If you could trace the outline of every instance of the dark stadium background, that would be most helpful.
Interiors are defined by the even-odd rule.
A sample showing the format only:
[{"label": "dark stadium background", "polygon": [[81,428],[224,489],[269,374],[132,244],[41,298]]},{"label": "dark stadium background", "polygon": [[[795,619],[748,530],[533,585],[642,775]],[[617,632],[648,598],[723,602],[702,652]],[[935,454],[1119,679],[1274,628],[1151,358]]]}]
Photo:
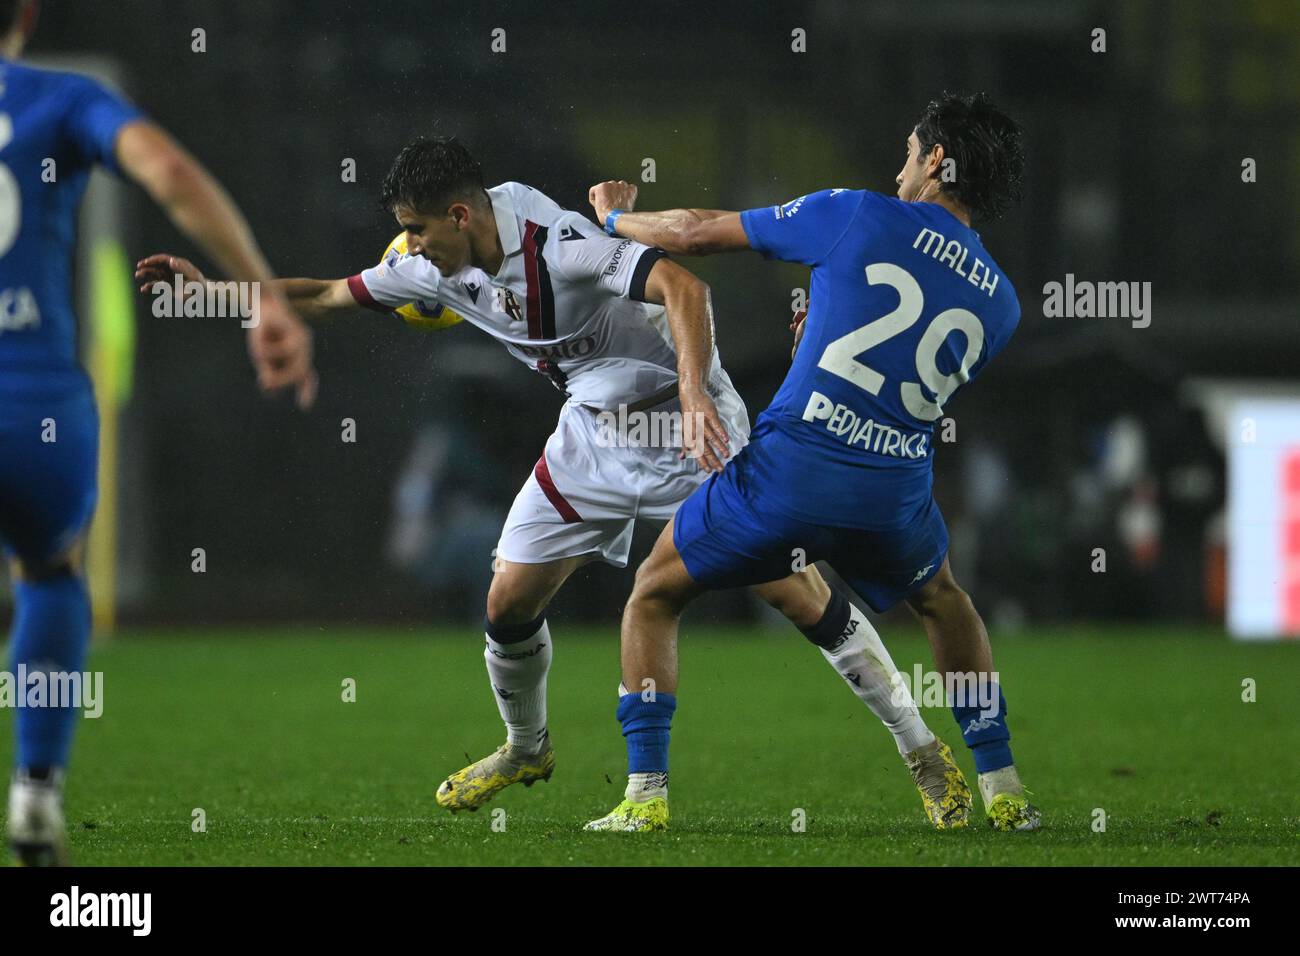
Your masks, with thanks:
[{"label": "dark stadium background", "polygon": [[[782,201],[823,186],[868,187],[891,193],[905,138],[927,98],[946,88],[985,89],[1025,126],[1030,164],[1023,207],[980,231],[1019,291],[1025,316],[1010,348],[950,406],[958,441],[937,446],[937,494],[953,532],[953,566],[995,627],[1059,620],[1222,618],[1215,525],[1224,505],[1224,465],[1183,385],[1196,376],[1293,380],[1300,365],[1296,288],[1300,267],[1300,9],[1292,2],[840,2],[714,4],[277,2],[48,0],[30,57],[93,55],[115,61],[126,93],[195,151],[236,196],[281,275],[346,276],[375,261],[397,228],[375,202],[379,182],[397,148],[416,133],[458,134],[480,155],[489,183],[519,179],[586,213],[586,187],[602,178],[639,178],[644,157],[655,159],[657,182],[642,184],[642,205],[742,208]],[[428,336],[364,313],[317,330],[321,399],[309,415],[255,393],[240,330],[227,322],[153,318],[139,298],[135,391],[122,420],[121,618],[132,623],[267,619],[424,622],[476,619],[498,524],[541,449],[560,407],[561,395],[469,325]],[[689,262],[713,286],[722,357],[756,417],[778,385],[788,361],[791,289],[806,285],[806,271],[746,256]],[[1121,319],[1044,319],[1042,286],[1065,277],[1153,283],[1153,324],[1140,330]],[[446,470],[410,473],[405,501],[433,490],[435,529],[395,563],[394,494],[423,428],[428,449],[446,442]],[[600,566],[579,573],[556,603],[567,618],[614,622],[632,577]],[[190,250],[139,192],[132,192],[123,236],[128,255]],[[1107,453],[1137,435],[1148,450],[1144,464],[1116,483],[1103,478]],[[746,621],[759,613],[742,594],[725,594],[697,613]],[[1158,536],[1124,536],[1133,515],[1160,518]],[[1259,183],[1241,183],[1241,160],[1257,159]],[[1088,570],[1095,547],[1108,550],[1108,574]],[[791,29],[806,28],[808,53],[791,53]],[[206,548],[208,572],[190,572],[192,548]],[[1107,53],[1089,52],[1093,28],[1107,30]],[[506,29],[507,53],[491,54],[491,30]],[[207,30],[207,53],[190,52],[193,28]],[[340,441],[341,419],[357,421],[357,443]],[[357,182],[341,182],[343,159],[356,159]]]}]

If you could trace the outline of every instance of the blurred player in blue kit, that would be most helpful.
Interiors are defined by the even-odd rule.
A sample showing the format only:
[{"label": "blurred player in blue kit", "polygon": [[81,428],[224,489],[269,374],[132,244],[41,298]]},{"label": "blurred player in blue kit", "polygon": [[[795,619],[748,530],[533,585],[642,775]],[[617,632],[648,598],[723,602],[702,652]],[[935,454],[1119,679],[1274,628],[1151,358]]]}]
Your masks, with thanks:
[{"label": "blurred player in blue kit", "polygon": [[[182,232],[206,251],[235,280],[263,283],[274,278],[242,214],[215,180],[163,130],[130,105],[88,77],[27,67],[16,62],[36,26],[36,0],[0,0],[0,542],[10,562],[15,603],[9,650],[11,674],[44,675],[43,680],[82,672],[90,633],[90,605],[82,570],[83,540],[95,506],[98,418],[90,381],[79,363],[71,278],[78,206],[96,164],[140,184]],[[25,706],[15,710],[16,766],[8,793],[7,838],[20,864],[57,865],[64,860],[63,780],[77,715],[73,706]],[[266,288],[249,335],[250,352],[264,390],[294,386],[301,404],[310,404],[315,386],[309,332],[278,293]]]},{"label": "blurred player in blue kit", "polygon": [[[998,217],[1019,195],[1023,164],[1020,128],[983,95],[947,95],[929,104],[908,138],[896,198],[864,190],[828,189],[783,204],[738,212],[694,209],[633,213],[636,188],[622,181],[593,186],[590,199],[606,231],[684,255],[747,250],[812,267],[807,318],[796,330],[797,348],[791,370],[742,451],[686,500],[640,569],[622,621],[622,695],[617,709],[630,756],[624,802],[587,829],[639,832],[666,828],[669,727],[676,707],[678,618],[686,605],[704,590],[758,584],[788,575],[794,561],[826,560],[877,613],[905,600],[925,626],[938,669],[945,674],[953,714],[974,757],[987,816],[998,830],[1036,830],[1042,817],[1026,797],[1010,751],[1006,701],[998,684],[984,623],[948,568],[948,531],[932,495],[933,429],[951,397],[1005,347],[1021,317],[1016,293],[970,223]],[[846,598],[833,591],[814,639],[831,653],[850,638],[855,624]]]}]

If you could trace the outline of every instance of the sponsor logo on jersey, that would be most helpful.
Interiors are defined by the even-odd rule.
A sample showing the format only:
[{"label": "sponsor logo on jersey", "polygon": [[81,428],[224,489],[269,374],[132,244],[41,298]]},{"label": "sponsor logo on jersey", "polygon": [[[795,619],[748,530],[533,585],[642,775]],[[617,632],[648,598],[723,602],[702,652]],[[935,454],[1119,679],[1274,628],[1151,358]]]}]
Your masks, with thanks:
[{"label": "sponsor logo on jersey", "polygon": [[568,340],[549,345],[532,345],[515,343],[514,347],[530,358],[536,358],[553,360],[582,358],[590,354],[596,348],[596,335],[589,335],[581,338]]},{"label": "sponsor logo on jersey", "polygon": [[603,273],[606,276],[614,276],[618,271],[622,263],[623,258],[627,250],[632,244],[632,240],[623,240],[616,248]]},{"label": "sponsor logo on jersey", "polygon": [[825,429],[851,447],[860,444],[862,449],[877,454],[906,459],[920,459],[928,456],[927,435],[921,432],[906,432],[888,425],[877,423],[872,419],[864,419],[855,411],[841,403],[835,403],[828,397],[814,390],[811,394],[802,416],[802,420],[815,423],[821,421]]},{"label": "sponsor logo on jersey", "polygon": [[570,226],[566,226],[561,229],[560,236],[560,241],[566,241],[581,240],[587,238],[575,228]]}]

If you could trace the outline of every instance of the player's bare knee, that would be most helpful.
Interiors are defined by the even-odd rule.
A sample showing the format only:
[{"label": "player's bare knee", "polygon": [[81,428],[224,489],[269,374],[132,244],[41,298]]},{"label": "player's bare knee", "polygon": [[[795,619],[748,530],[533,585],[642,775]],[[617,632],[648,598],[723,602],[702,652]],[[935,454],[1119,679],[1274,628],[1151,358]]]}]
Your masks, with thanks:
[{"label": "player's bare knee", "polygon": [[545,608],[546,600],[530,593],[525,589],[499,575],[494,578],[488,594],[486,613],[488,621],[497,626],[517,626],[533,620],[539,616]]},{"label": "player's bare knee", "polygon": [[814,568],[804,572],[793,574],[786,578],[757,588],[757,592],[767,603],[798,627],[802,628],[814,626],[822,617],[830,600],[830,588]]},{"label": "player's bare knee", "polygon": [[663,574],[661,561],[658,556],[657,552],[653,552],[635,570],[632,596],[644,595],[652,593],[662,585]]},{"label": "player's bare knee", "polygon": [[908,603],[920,617],[937,620],[955,609],[970,605],[969,595],[957,584],[946,562],[938,573],[908,598]]},{"label": "player's bare knee", "polygon": [[689,600],[689,595],[679,587],[669,562],[655,559],[653,555],[638,568],[632,593],[628,601],[628,610],[639,609],[678,614]]},{"label": "player's bare knee", "polygon": [[796,626],[805,627],[815,625],[825,612],[831,599],[831,591],[829,585],[815,568],[811,567],[804,571],[793,575],[789,579],[795,583],[793,590],[795,605],[787,615]]}]

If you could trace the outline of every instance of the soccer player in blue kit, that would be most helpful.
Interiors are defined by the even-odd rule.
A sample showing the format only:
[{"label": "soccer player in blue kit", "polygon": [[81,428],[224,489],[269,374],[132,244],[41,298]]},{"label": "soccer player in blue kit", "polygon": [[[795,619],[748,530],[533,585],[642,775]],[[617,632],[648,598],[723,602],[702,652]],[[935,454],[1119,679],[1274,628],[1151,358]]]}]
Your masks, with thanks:
[{"label": "soccer player in blue kit", "polygon": [[[695,209],[632,213],[636,189],[625,182],[605,182],[591,189],[591,203],[608,231],[674,253],[696,255],[753,249],[768,257],[811,266],[808,317],[797,327],[793,367],[742,451],[684,502],[640,569],[622,620],[622,679],[618,712],[629,754],[629,783],[619,807],[586,829],[639,832],[667,828],[668,731],[677,701],[677,624],[683,608],[704,590],[756,584],[782,577],[805,561],[825,560],[878,613],[905,599],[925,628],[960,730],[974,757],[988,820],[998,830],[1037,830],[1042,816],[1026,797],[1011,755],[1007,713],[983,622],[948,567],[948,533],[932,492],[932,430],[955,391],[975,377],[1007,343],[1021,318],[1016,293],[970,224],[997,217],[1018,198],[1024,165],[1020,128],[983,95],[946,95],[928,105],[909,137],[896,199],[865,190],[831,189],[744,213]],[[843,595],[833,592],[813,641],[831,649],[849,637],[850,607]]]},{"label": "soccer player in blue kit", "polygon": [[[90,78],[28,67],[15,62],[35,28],[36,0],[0,0],[0,542],[10,562],[15,602],[9,649],[11,674],[69,675],[82,672],[90,631],[90,606],[81,566],[84,534],[95,510],[98,420],[90,381],[79,364],[71,282],[78,206],[92,169],[97,164],[139,183],[182,231],[215,259],[232,279],[262,283],[274,278],[242,214],[214,179],[164,131]],[[16,767],[9,791],[6,835],[19,863],[49,866],[64,861],[63,779],[78,711],[70,706],[29,706],[16,709]],[[315,385],[309,332],[283,298],[267,288],[249,331],[249,349],[263,389],[296,388],[300,404],[309,404]]]}]

